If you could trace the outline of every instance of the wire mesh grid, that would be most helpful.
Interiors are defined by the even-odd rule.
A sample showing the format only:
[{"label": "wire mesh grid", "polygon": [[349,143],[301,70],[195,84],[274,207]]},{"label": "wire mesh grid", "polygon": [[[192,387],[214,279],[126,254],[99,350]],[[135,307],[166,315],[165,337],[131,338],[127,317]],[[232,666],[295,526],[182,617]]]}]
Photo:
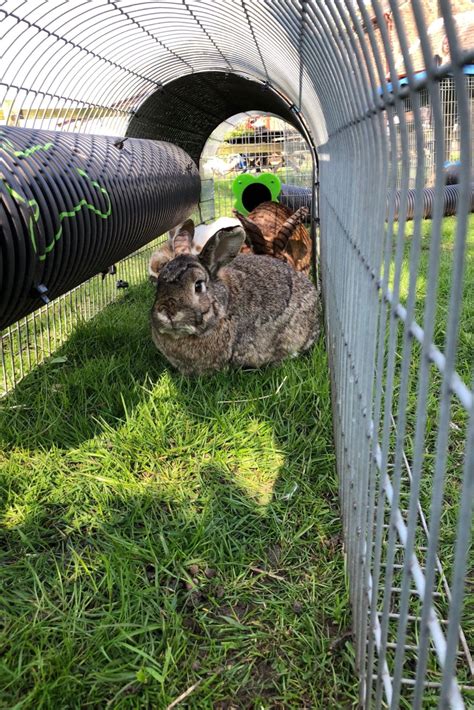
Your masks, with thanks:
[{"label": "wire mesh grid", "polygon": [[[321,269],[332,386],[334,429],[351,595],[361,704],[366,707],[464,707],[472,705],[473,585],[469,551],[474,480],[474,426],[471,304],[472,300],[472,225],[468,222],[471,194],[472,76],[464,74],[474,61],[472,37],[453,14],[455,8],[471,11],[469,2],[388,2],[288,0],[284,3],[244,1],[229,3],[169,0],[137,3],[104,0],[53,2],[7,0],[0,9],[6,49],[0,88],[3,124],[121,135],[144,100],[184,73],[214,71],[252,77],[282,97],[303,122],[320,158]],[[460,160],[458,216],[448,225],[442,215],[445,163]],[[422,189],[431,184],[434,188],[433,221],[422,220]],[[24,367],[35,353],[21,350],[27,337],[25,323],[17,336]],[[407,192],[415,190],[415,219],[407,226]],[[209,183],[207,204],[210,208],[213,185]],[[395,195],[400,205],[395,221]]]},{"label": "wire mesh grid", "polygon": [[[236,116],[217,127],[210,136],[203,150],[200,163],[200,171],[202,179],[201,205],[204,220],[216,217],[231,215],[235,200],[232,191],[232,184],[237,175],[249,173],[256,177],[263,172],[276,174],[283,184],[311,191],[313,186],[313,161],[311,152],[302,134],[288,123],[270,114],[264,114],[254,111]],[[286,204],[293,210],[300,206],[297,195],[289,194]],[[206,206],[211,199],[213,203],[212,215]]]},{"label": "wire mesh grid", "polygon": [[[440,3],[451,48],[451,67],[437,68],[433,60],[421,3],[411,4],[427,67],[424,78],[415,77],[399,3],[390,2],[390,14],[405,63],[408,84],[396,83],[393,46],[381,5],[373,4],[373,16],[362,2],[357,13],[349,6],[352,47],[357,58],[366,58],[366,72],[359,71],[348,52],[345,61],[359,79],[361,89],[372,91],[374,110],[356,111],[361,118],[349,121],[331,135],[321,165],[321,205],[322,267],[333,386],[335,429],[346,544],[361,685],[361,700],[366,707],[465,707],[473,693],[472,634],[472,597],[461,607],[465,577],[472,572],[472,560],[468,560],[468,541],[471,525],[473,464],[472,455],[472,392],[465,383],[472,377],[472,350],[458,348],[460,317],[466,318],[469,286],[463,284],[467,245],[471,164],[470,78],[466,81],[463,70],[470,59],[459,50],[448,3]],[[451,243],[442,214],[445,162],[457,151],[463,158],[460,167],[461,196]],[[433,222],[422,224],[422,190],[431,181],[435,188]],[[406,226],[408,188],[416,189],[414,225]],[[344,204],[336,192],[348,192],[357,176],[360,199]],[[385,61],[393,81],[390,87],[386,84]],[[400,211],[395,222],[395,197],[400,198]],[[346,155],[346,176],[339,169]],[[341,30],[334,42],[342,45]]]},{"label": "wire mesh grid", "polygon": [[[440,79],[440,101],[443,113],[443,133],[441,138],[444,145],[444,164],[448,184],[457,182],[457,173],[461,158],[460,151],[460,137],[458,117],[456,86],[453,77],[449,76]],[[419,116],[422,123],[423,133],[424,168],[425,173],[424,180],[426,186],[434,186],[436,170],[435,158],[436,154],[434,124],[432,109],[429,92],[425,87],[419,90]],[[407,136],[408,164],[408,187],[413,190],[416,184],[417,156],[416,124],[411,94],[403,100]],[[401,154],[401,131],[400,124],[396,121],[398,153],[396,158],[398,162],[397,187],[401,187],[405,174],[404,158]],[[470,105],[470,111],[472,116],[472,104],[474,100],[474,76],[469,74],[465,76],[466,90]],[[472,140],[473,125],[471,121],[471,144]]]},{"label": "wire mesh grid", "polygon": [[149,257],[163,238],[158,238],[120,262],[114,268],[114,273],[95,276],[0,332],[0,357],[1,367],[0,398],[12,390],[20,380],[39,364],[54,353],[80,323],[92,318],[104,308],[125,293],[127,288],[143,281],[146,277]]}]

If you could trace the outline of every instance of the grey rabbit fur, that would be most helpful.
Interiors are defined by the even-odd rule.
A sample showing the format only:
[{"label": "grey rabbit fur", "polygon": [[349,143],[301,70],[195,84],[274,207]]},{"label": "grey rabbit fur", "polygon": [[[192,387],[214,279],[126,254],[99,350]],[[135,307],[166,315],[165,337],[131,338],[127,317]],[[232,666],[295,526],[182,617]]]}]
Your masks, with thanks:
[{"label": "grey rabbit fur", "polygon": [[157,348],[183,375],[197,375],[224,369],[229,366],[257,368],[270,363],[276,363],[289,356],[295,356],[311,347],[319,332],[319,299],[316,290],[308,278],[285,263],[264,255],[238,254],[246,234],[240,225],[219,230],[209,239],[198,256],[192,253],[193,225],[189,219],[174,236],[172,243],[173,257],[158,273],[155,299],[151,315],[152,338]]}]

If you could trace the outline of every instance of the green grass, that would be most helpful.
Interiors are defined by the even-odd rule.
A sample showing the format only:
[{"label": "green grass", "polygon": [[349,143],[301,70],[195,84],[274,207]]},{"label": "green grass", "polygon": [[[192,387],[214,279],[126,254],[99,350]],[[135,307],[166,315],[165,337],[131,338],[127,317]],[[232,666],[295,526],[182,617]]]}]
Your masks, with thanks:
[{"label": "green grass", "polygon": [[136,285],[143,281],[144,266],[163,238],[158,238],[120,262],[116,275],[107,275],[105,279],[100,274],[84,282],[73,290],[54,300],[46,307],[39,309],[1,333],[4,337],[2,365],[2,376],[0,382],[0,397],[12,389],[19,380],[63,344],[78,324],[93,317],[111,302],[120,300],[124,292],[117,289],[116,284],[118,279],[124,280],[131,285]]},{"label": "green grass", "polygon": [[[342,556],[340,513],[334,459],[326,353],[322,340],[309,356],[258,372],[236,372],[187,381],[168,367],[150,342],[148,322],[152,292],[147,283],[135,288],[88,323],[80,326],[53,358],[27,376],[0,405],[0,593],[3,629],[0,641],[0,708],[163,708],[191,688],[182,708],[350,708],[358,694],[351,639],[344,636],[351,623]],[[453,554],[466,422],[465,414],[454,397],[440,553],[449,577]],[[474,330],[474,225],[471,220],[466,259],[465,287],[457,363],[459,373],[468,382],[471,374]],[[435,341],[443,349],[451,278],[455,220],[447,218],[443,225]],[[422,487],[422,502],[428,513],[441,377],[432,369]],[[405,450],[410,458],[415,424],[420,348],[413,345]],[[426,292],[431,222],[424,223],[416,306],[417,319],[421,326]],[[406,299],[411,240],[408,224],[401,284],[401,300]],[[464,629],[473,640],[474,596],[470,590],[465,603]],[[228,190],[229,181],[216,181],[216,190]],[[438,679],[438,669],[430,665],[429,678]]]},{"label": "green grass", "polygon": [[[473,295],[474,273],[474,214],[469,219],[465,259],[464,283],[457,358],[457,370],[467,383],[472,375],[472,356],[474,349],[474,299]],[[443,220],[442,225],[436,317],[435,322],[435,344],[443,350],[446,333],[450,291],[452,283],[452,264],[456,225],[456,217],[448,217]],[[420,259],[417,277],[415,311],[415,316],[418,323],[423,326],[423,314],[427,290],[429,253],[431,238],[431,220],[425,220],[422,225],[422,233]],[[413,226],[412,222],[406,226],[406,238],[400,282],[400,299],[405,303],[408,296],[410,255],[412,246]],[[394,270],[392,265],[391,274],[392,284]]]},{"label": "green grass", "polygon": [[[447,580],[451,584],[463,472],[468,415],[454,394],[451,406],[443,505],[438,552]],[[474,215],[470,216],[464,265],[463,292],[456,362],[457,373],[469,387],[472,383],[474,350]],[[453,261],[456,225],[456,217],[450,217],[443,220],[439,260],[439,273],[434,334],[434,343],[444,353],[449,311],[449,301],[453,278]],[[436,368],[431,366],[427,403],[427,418],[424,441],[424,455],[422,465],[420,499],[426,517],[429,522],[433,478],[434,474],[442,377]],[[415,341],[412,346],[409,376],[406,433],[404,448],[408,461],[412,464],[417,416],[419,373],[421,361],[421,346]],[[431,241],[431,220],[423,222],[420,257],[416,287],[415,319],[422,328],[429,275],[429,252]],[[408,297],[410,257],[412,252],[413,222],[406,225],[406,236],[400,282],[400,300],[405,304]],[[468,583],[465,597],[462,624],[471,652],[474,644],[474,590]],[[397,321],[396,363],[393,412],[398,405],[402,347],[402,324]],[[442,583],[438,576],[435,589],[444,595],[434,601],[440,618],[445,618],[449,608]],[[461,683],[473,683],[467,664],[463,661],[458,663],[458,676]],[[428,680],[439,681],[440,670],[432,654],[429,665]],[[402,487],[402,508],[408,507],[409,488],[406,477]],[[389,465],[393,463],[396,432],[392,431]],[[419,638],[412,624],[408,640],[416,646]],[[419,614],[421,606],[414,596],[410,613]],[[472,578],[474,559],[471,552],[466,578]],[[418,534],[418,544],[426,545],[426,536]],[[413,673],[414,667],[408,662],[405,667],[407,674]],[[399,585],[402,577],[398,572],[395,576],[395,586]],[[393,265],[390,272],[390,282],[393,289],[394,271]],[[425,553],[418,551],[418,557],[423,565]],[[472,701],[472,691],[465,702]],[[396,561],[403,562],[401,555]],[[409,702],[402,707],[410,707]],[[437,697],[435,690],[432,697]]]},{"label": "green grass", "polygon": [[144,283],[77,330],[52,359],[28,375],[0,405],[0,493],[1,497],[0,584],[3,628],[0,645],[1,708],[164,708],[188,689],[193,689],[182,708],[350,708],[357,694],[352,642],[344,635],[350,625],[334,459],[327,364],[323,340],[307,356],[276,368],[186,380],[168,368],[149,340],[148,314],[153,292]]},{"label": "green grass", "polygon": [[[473,373],[474,331],[474,220],[471,215],[467,239],[463,291],[456,361],[457,372],[467,385],[471,385]],[[449,311],[449,301],[452,282],[453,259],[456,223],[455,217],[444,218],[442,230],[434,337],[434,343],[444,353]],[[454,395],[452,401],[447,470],[452,473],[447,478],[448,491],[445,497],[447,505],[450,501],[457,506],[464,455],[465,440],[468,414]],[[432,366],[429,387],[426,444],[427,455],[425,465],[427,474],[433,472],[433,456],[435,449],[442,377],[436,368]],[[415,318],[419,325],[424,326],[423,320],[429,274],[428,267],[431,236],[431,221],[426,221],[423,225],[420,258],[417,280]],[[412,349],[412,357],[410,370],[409,397],[407,413],[409,438],[407,451],[411,452],[411,438],[415,430],[421,345],[415,342]],[[402,303],[406,302],[408,293],[409,264],[412,234],[408,228],[400,285],[400,296]],[[400,327],[397,350],[401,355],[402,347]],[[431,493],[430,478],[426,478],[426,492]],[[447,559],[451,559],[453,550],[446,551]],[[427,498],[424,508],[428,509],[429,502]],[[449,539],[452,545],[454,529]],[[395,392],[395,405],[399,395]]]}]

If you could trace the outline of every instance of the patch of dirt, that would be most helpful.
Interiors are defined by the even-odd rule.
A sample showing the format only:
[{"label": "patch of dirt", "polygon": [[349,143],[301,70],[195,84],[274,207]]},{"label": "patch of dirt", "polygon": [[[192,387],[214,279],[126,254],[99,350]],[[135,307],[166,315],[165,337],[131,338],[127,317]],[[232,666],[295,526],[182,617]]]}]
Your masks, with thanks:
[{"label": "patch of dirt", "polygon": [[[280,701],[274,699],[275,692],[269,689],[256,690],[252,692],[251,688],[242,688],[234,698],[227,700],[221,701],[213,706],[213,710],[253,710],[262,708],[274,710],[288,710],[288,706]],[[299,710],[306,710],[313,707],[311,704],[302,704]]]},{"label": "patch of dirt", "polygon": [[236,617],[240,621],[242,621],[251,609],[250,605],[242,602],[238,602],[232,606],[227,604],[218,607],[214,612],[213,616],[221,616]]},{"label": "patch of dirt", "polygon": [[183,628],[192,633],[196,635],[202,635],[202,630],[200,625],[196,619],[189,615],[190,616],[185,616],[182,620],[182,624]]},{"label": "patch of dirt", "polygon": [[295,601],[292,606],[292,608],[293,612],[297,615],[301,615],[302,614],[304,609],[302,603],[298,601]]},{"label": "patch of dirt", "polygon": [[280,545],[276,544],[268,548],[267,553],[267,557],[271,567],[277,568],[279,565],[282,558],[282,549]]},{"label": "patch of dirt", "polygon": [[156,569],[154,564],[149,563],[145,565],[145,573],[147,578],[150,582],[154,582],[156,574]]},{"label": "patch of dirt", "polygon": [[345,645],[347,641],[353,640],[353,635],[351,630],[346,630],[348,631],[343,632],[340,636],[334,639],[331,643],[329,647],[329,652],[333,654],[337,652]]},{"label": "patch of dirt", "polygon": [[337,552],[337,553],[341,553],[343,548],[343,539],[342,534],[338,534],[326,539],[324,542],[325,547],[333,554]]},{"label": "patch of dirt", "polygon": [[328,636],[332,639],[329,645],[329,650],[328,648],[330,654],[336,654],[344,647],[347,642],[352,640],[353,636],[352,631],[350,628],[344,631],[340,631],[337,625],[329,621],[326,625]]},{"label": "patch of dirt", "polygon": [[267,660],[263,660],[255,665],[254,670],[254,677],[260,682],[276,681],[280,675],[273,668],[271,664]]}]

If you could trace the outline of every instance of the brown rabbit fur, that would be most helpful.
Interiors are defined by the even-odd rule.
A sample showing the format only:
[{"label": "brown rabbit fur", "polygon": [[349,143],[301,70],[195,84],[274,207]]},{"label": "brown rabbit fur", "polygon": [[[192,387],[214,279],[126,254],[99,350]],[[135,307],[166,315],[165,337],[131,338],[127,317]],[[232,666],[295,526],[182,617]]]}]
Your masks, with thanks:
[{"label": "brown rabbit fur", "polygon": [[253,252],[272,256],[288,263],[296,270],[308,274],[310,269],[312,244],[310,236],[302,222],[308,214],[308,207],[301,207],[293,214],[288,207],[276,202],[268,201],[260,204],[246,217],[234,210],[232,214],[240,220],[246,232],[247,241],[251,244]]},{"label": "brown rabbit fur", "polygon": [[[266,202],[259,205],[246,217],[234,210],[234,216],[240,221],[246,232],[246,242],[242,245],[240,253],[252,253],[272,256],[288,263],[296,270],[308,274],[310,269],[311,251],[311,240],[307,231],[301,221],[308,215],[308,209],[303,207],[293,213],[287,207],[275,202]],[[152,254],[149,264],[149,275],[152,282],[156,283],[157,277],[160,271],[174,256],[172,243],[175,234],[182,229],[191,233],[193,240],[191,250],[191,254],[198,254],[203,246],[202,240],[194,241],[194,223],[188,219],[183,225],[176,227],[170,231],[168,240],[164,243]]]},{"label": "brown rabbit fur", "polygon": [[[190,219],[185,221],[182,225],[174,228],[169,233],[169,239],[160,245],[158,249],[152,254],[149,264],[149,277],[152,282],[156,283],[158,275],[162,268],[179,253],[181,248],[178,241],[175,248],[173,246],[173,239],[177,236],[178,232],[181,232],[194,234],[194,222]],[[187,249],[187,237],[186,242],[185,249]]]},{"label": "brown rabbit fur", "polygon": [[[186,233],[190,234],[192,239],[190,253],[196,255],[200,253],[204,245],[214,229],[226,227],[231,225],[225,223],[233,222],[234,226],[238,226],[239,219],[220,218],[208,225],[203,224],[196,227],[192,219],[188,219],[181,225],[179,225],[170,230],[168,240],[160,245],[156,251],[151,256],[148,269],[150,281],[156,284],[159,273],[166,263],[172,260],[179,251],[179,244],[176,249],[176,254],[173,248],[173,238],[180,232]],[[242,244],[241,253],[251,253],[252,249],[246,244]]]},{"label": "brown rabbit fur", "polygon": [[[212,236],[198,255],[191,253],[192,235],[182,229],[173,239],[173,248],[179,246],[180,253],[165,265],[158,274],[155,300],[151,316],[152,337],[156,346],[171,363],[185,375],[203,374],[228,367],[257,367],[276,362],[304,351],[312,345],[319,331],[319,301],[315,288],[304,274],[298,273],[286,263],[260,255],[238,255],[245,237],[244,230],[239,226],[219,230]],[[183,247],[187,240],[187,253]]]}]

